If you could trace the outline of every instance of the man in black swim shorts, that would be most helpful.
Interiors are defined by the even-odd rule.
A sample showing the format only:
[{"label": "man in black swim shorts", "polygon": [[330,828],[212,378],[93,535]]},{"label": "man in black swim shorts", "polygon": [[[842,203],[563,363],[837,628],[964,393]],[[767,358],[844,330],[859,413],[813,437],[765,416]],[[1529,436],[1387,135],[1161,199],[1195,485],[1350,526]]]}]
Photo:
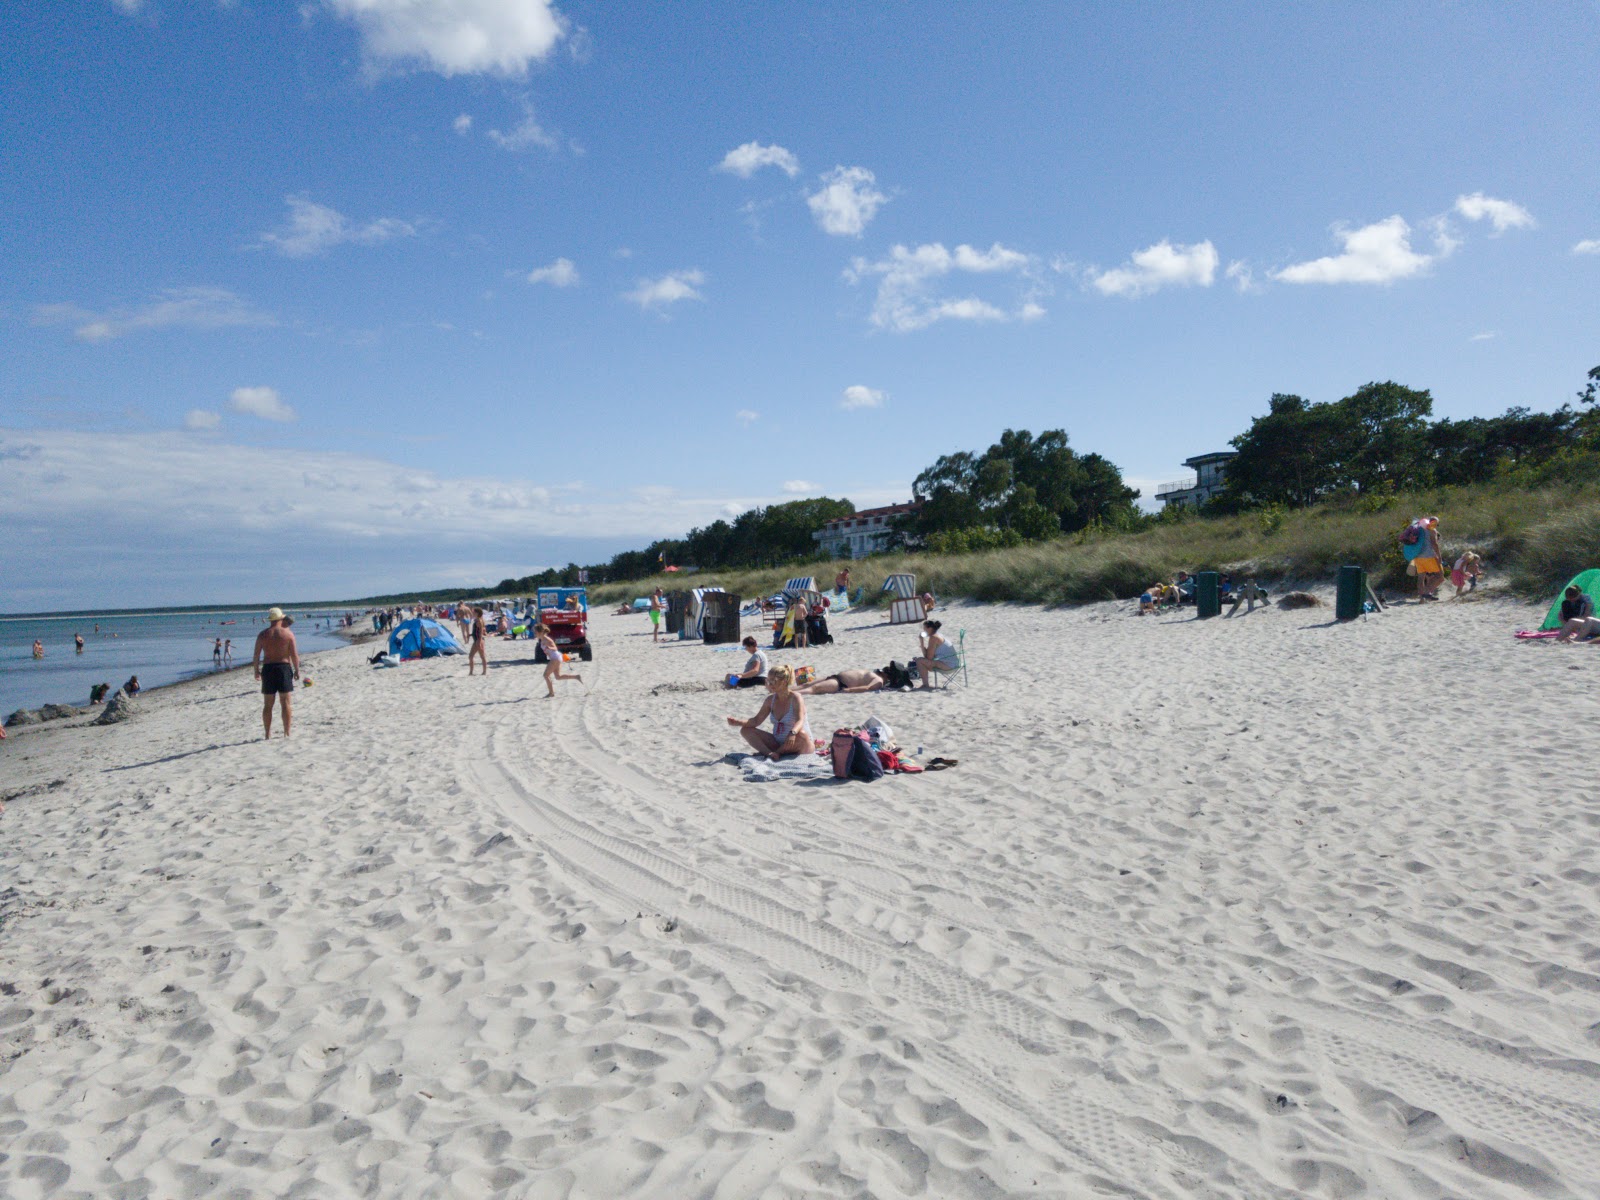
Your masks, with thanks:
[{"label": "man in black swim shorts", "polygon": [[288,628],[290,621],[280,608],[274,607],[268,612],[268,627],[257,636],[252,662],[255,677],[261,681],[264,700],[262,717],[265,737],[270,739],[271,733],[274,695],[278,700],[281,711],[284,737],[290,736],[292,717],[292,695],[295,680],[300,676],[300,666],[295,638]]}]

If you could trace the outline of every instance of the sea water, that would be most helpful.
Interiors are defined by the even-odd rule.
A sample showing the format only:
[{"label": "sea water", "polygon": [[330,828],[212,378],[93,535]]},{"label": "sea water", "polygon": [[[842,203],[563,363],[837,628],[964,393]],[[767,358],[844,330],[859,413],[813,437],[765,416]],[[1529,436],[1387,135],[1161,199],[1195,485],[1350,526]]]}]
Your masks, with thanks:
[{"label": "sea water", "polygon": [[[249,668],[256,635],[264,628],[264,609],[196,612],[102,612],[64,616],[0,617],[0,720],[19,708],[35,709],[46,703],[88,704],[91,686],[104,682],[114,691],[136,674],[144,690],[216,671],[212,653],[216,638],[232,639],[233,666]],[[294,632],[301,655],[348,644],[336,634],[340,613],[295,610]],[[32,645],[37,638],[46,648],[43,658],[33,658]],[[75,652],[74,634],[81,634],[85,644],[82,654]]]}]

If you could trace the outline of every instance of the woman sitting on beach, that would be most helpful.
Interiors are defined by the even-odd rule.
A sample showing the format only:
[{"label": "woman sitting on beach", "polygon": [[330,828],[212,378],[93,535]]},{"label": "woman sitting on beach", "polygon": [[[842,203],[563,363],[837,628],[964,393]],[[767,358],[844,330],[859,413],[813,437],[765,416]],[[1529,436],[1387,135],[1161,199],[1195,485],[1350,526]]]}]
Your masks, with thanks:
[{"label": "woman sitting on beach", "polygon": [[796,689],[801,695],[822,695],[842,693],[864,693],[882,690],[887,684],[885,677],[877,671],[864,669],[847,669]]},{"label": "woman sitting on beach", "polygon": [[1557,635],[1556,641],[1589,641],[1600,635],[1600,619],[1595,618],[1595,606],[1591,597],[1576,585],[1569,585],[1565,590],[1559,611],[1562,631]]},{"label": "woman sitting on beach", "polygon": [[[793,688],[794,670],[789,665],[781,665],[770,670],[767,676],[768,696],[754,716],[747,721],[731,715],[726,718],[729,725],[740,729],[743,738],[760,753],[775,761],[785,755],[814,753],[815,746],[806,716],[805,700]],[[769,733],[758,727],[770,716],[773,723],[773,732]]]},{"label": "woman sitting on beach", "polygon": [[959,669],[959,662],[956,648],[951,642],[940,635],[941,621],[929,619],[923,623],[923,632],[919,637],[919,644],[922,654],[914,660],[922,679],[921,690],[930,690],[933,672],[950,672]]},{"label": "woman sitting on beach", "polygon": [[730,687],[739,688],[761,686],[765,684],[770,665],[766,655],[760,648],[756,638],[752,636],[746,636],[742,642],[743,648],[750,654],[741,673],[730,683]]}]

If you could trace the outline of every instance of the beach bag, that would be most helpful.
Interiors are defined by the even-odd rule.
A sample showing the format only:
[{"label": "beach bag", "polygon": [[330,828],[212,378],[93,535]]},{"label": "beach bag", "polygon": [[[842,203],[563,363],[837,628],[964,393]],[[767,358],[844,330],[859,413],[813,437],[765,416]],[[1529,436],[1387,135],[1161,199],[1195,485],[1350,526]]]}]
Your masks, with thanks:
[{"label": "beach bag", "polygon": [[843,779],[849,778],[849,760],[855,741],[854,730],[840,729],[833,734],[830,750],[834,778]]},{"label": "beach bag", "polygon": [[852,744],[847,761],[847,777],[864,782],[870,782],[882,778],[885,772],[878,753],[865,735],[858,732],[852,736]]},{"label": "beach bag", "polygon": [[805,665],[797,667],[795,671],[794,682],[796,686],[806,686],[813,682],[816,676],[816,670],[814,666]]},{"label": "beach bag", "polygon": [[1412,523],[1399,536],[1400,543],[1404,546],[1418,545],[1421,541],[1421,527]]},{"label": "beach bag", "polygon": [[896,660],[889,663],[881,672],[884,677],[886,686],[891,689],[898,689],[910,685],[911,677],[905,665]]}]

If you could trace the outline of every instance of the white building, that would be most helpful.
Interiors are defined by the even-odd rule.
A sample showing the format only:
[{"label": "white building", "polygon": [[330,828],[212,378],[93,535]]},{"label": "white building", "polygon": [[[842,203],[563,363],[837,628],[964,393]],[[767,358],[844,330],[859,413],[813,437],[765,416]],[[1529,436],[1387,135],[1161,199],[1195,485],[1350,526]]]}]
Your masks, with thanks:
[{"label": "white building", "polygon": [[1230,450],[1203,454],[1185,460],[1184,465],[1197,471],[1195,478],[1165,483],[1156,492],[1154,497],[1166,506],[1185,505],[1198,507],[1224,490],[1226,464],[1238,454]]},{"label": "white building", "polygon": [[859,511],[852,516],[829,521],[811,536],[820,543],[821,551],[830,557],[861,557],[886,549],[893,530],[892,522],[898,517],[915,511],[920,506],[914,502]]}]

